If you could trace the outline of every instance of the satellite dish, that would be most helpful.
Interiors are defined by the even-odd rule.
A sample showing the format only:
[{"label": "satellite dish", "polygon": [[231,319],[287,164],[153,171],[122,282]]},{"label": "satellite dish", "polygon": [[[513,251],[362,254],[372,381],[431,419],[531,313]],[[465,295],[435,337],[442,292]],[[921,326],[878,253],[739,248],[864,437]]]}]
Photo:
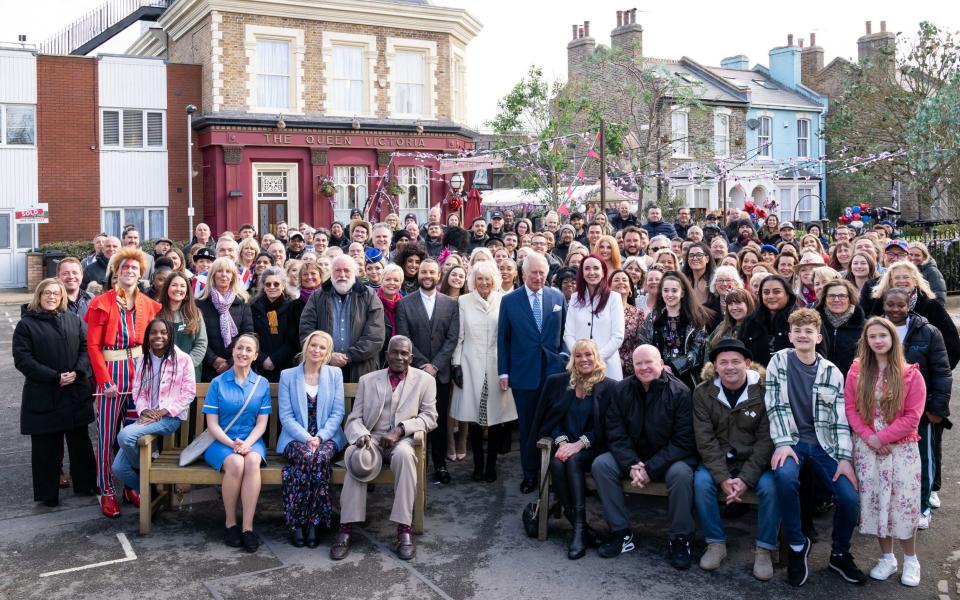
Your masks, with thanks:
[{"label": "satellite dish", "polygon": [[758,128],[760,123],[758,119],[748,119],[746,122],[747,127],[752,130]]}]

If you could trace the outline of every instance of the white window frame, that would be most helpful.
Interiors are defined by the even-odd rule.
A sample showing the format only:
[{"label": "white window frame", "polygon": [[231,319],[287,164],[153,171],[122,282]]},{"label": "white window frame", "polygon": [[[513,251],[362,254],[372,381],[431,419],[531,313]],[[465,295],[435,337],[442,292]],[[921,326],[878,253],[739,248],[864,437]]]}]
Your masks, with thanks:
[{"label": "white window frame", "polygon": [[[8,103],[10,104],[0,104],[0,147],[7,148],[35,148],[37,145],[37,129],[36,106],[28,104]],[[7,141],[7,112],[8,108],[27,108],[32,110],[33,114],[33,144],[9,144]]]},{"label": "white window frame", "polygon": [[[375,117],[377,108],[375,78],[377,62],[377,49],[376,36],[328,31],[322,31],[322,51],[324,74],[323,82],[326,114],[336,116],[354,116]],[[334,69],[333,60],[334,48],[338,45],[362,46],[365,60],[364,67],[365,95],[364,93],[363,110],[359,112],[349,111],[338,111],[333,108],[331,102],[333,90],[333,75]]]},{"label": "white window frame", "polygon": [[[167,150],[167,119],[166,110],[112,107],[100,107],[99,140],[101,150],[120,151],[162,152]],[[124,145],[124,112],[138,112],[142,114],[141,123],[141,146],[130,146]],[[106,144],[104,137],[104,115],[108,112],[118,112],[118,145]],[[149,114],[161,114],[161,146],[148,146],[149,119]]]},{"label": "white window frame", "polygon": [[[386,57],[390,79],[387,96],[389,117],[394,118],[423,119],[435,119],[437,114],[438,94],[437,76],[438,58],[437,42],[433,41],[388,37],[386,41]],[[424,56],[425,73],[424,78],[424,110],[422,114],[401,113],[395,109],[395,72],[394,65],[396,57],[398,51],[407,51],[422,52]]]},{"label": "white window frame", "polygon": [[[400,213],[412,212],[416,214],[418,222],[426,221],[431,205],[430,190],[430,170],[424,166],[402,166],[397,168],[397,182],[403,191],[399,196]],[[412,208],[409,203],[409,187],[416,185],[418,196],[418,206]]]},{"label": "white window frame", "polygon": [[677,186],[671,185],[670,191],[670,195],[674,197],[682,198],[682,207],[690,207],[690,190],[694,188],[689,185]]},{"label": "white window frame", "polygon": [[[137,206],[133,207],[105,207],[101,209],[101,221],[102,225],[101,230],[122,239],[122,229],[128,223],[127,214],[128,211],[143,211],[143,227],[138,229],[142,241],[154,240],[163,237],[167,237],[167,232],[169,225],[169,215],[167,207],[147,206]],[[163,226],[161,231],[153,231],[150,224],[150,212],[159,211],[163,213]],[[120,231],[111,231],[107,229],[107,213],[116,212],[120,214],[120,218],[119,223]]]},{"label": "white window frame", "polygon": [[[694,208],[710,210],[712,198],[712,188],[708,187],[695,187],[693,193],[693,199],[689,206]],[[705,196],[705,200],[702,198]]]},{"label": "white window frame", "polygon": [[[352,209],[363,209],[371,192],[370,187],[369,167],[365,165],[338,165],[333,168],[334,183],[336,191],[334,209],[335,219],[344,222],[349,221],[349,215]],[[356,205],[350,206],[347,201],[347,193],[350,188],[354,188],[356,199]],[[357,169],[358,171],[351,176],[348,169]]]},{"label": "white window frame", "polygon": [[[247,108],[249,112],[276,114],[303,114],[305,103],[305,73],[304,69],[305,37],[302,29],[254,25],[245,25],[245,37],[244,44],[247,61],[246,69],[247,83]],[[287,107],[266,107],[258,106],[257,82],[257,40],[267,40],[284,41],[289,44],[291,55],[289,63],[291,88],[289,96],[291,105]]]},{"label": "white window frame", "polygon": [[466,59],[465,52],[456,46],[452,46],[450,71],[451,75],[450,79],[451,101],[451,119],[455,122],[463,123],[467,121],[467,98]]},{"label": "white window frame", "polygon": [[[758,116],[759,124],[757,130],[757,158],[761,160],[771,160],[773,157],[773,116],[769,114],[763,114]],[[765,121],[767,124],[767,136],[762,135],[764,125]],[[766,144],[763,143],[763,138],[766,138]]]},{"label": "white window frame", "polygon": [[[808,117],[803,115],[799,115],[796,122],[797,134],[797,158],[807,158],[811,157],[811,142],[812,120]],[[806,123],[806,136],[801,136],[801,124]]]},{"label": "white window frame", "polygon": [[799,205],[797,212],[797,219],[799,222],[808,223],[815,219],[815,213],[820,212],[814,210],[814,197],[819,197],[818,188],[810,186],[798,186],[796,190],[796,201]]},{"label": "white window frame", "polygon": [[[689,109],[685,107],[679,107],[673,106],[670,113],[671,121],[670,135],[671,137],[672,156],[675,158],[690,158],[689,135]],[[675,123],[675,116],[683,116],[683,130],[682,135],[677,135],[678,129]]]},{"label": "white window frame", "polygon": [[[714,158],[729,158],[730,154],[730,125],[732,113],[730,109],[721,107],[714,110]],[[719,126],[722,121],[725,131],[721,131]]]}]

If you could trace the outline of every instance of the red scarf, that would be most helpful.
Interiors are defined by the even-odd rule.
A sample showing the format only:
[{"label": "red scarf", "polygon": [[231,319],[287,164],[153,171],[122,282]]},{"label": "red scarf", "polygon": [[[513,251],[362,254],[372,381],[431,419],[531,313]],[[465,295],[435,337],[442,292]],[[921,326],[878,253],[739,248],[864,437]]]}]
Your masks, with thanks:
[{"label": "red scarf", "polygon": [[399,292],[394,300],[388,300],[385,296],[382,288],[377,290],[377,295],[383,305],[385,314],[393,329],[395,329],[396,306],[403,294]]}]

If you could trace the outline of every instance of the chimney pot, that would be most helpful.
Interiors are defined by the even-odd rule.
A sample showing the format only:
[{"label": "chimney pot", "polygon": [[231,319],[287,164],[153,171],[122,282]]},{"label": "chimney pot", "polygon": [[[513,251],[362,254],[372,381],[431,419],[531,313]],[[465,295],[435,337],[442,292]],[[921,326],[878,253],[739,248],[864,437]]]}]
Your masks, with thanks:
[{"label": "chimney pot", "polygon": [[866,34],[869,35],[872,33],[872,22],[870,21],[866,21]]},{"label": "chimney pot", "polygon": [[616,13],[617,19],[617,26],[618,28],[622,26],[623,24],[623,11],[619,9]]},{"label": "chimney pot", "polygon": [[793,34],[788,34],[787,39],[787,46],[793,46],[793,42],[794,38]]},{"label": "chimney pot", "polygon": [[886,32],[886,21],[881,21],[880,24],[880,31],[882,32]]},{"label": "chimney pot", "polygon": [[631,24],[635,24],[636,22],[636,16],[637,10],[638,9],[635,8],[631,9]]},{"label": "chimney pot", "polygon": [[572,40],[576,40],[578,36],[578,27],[576,24],[572,25]]},{"label": "chimney pot", "polygon": [[800,48],[803,48],[804,46],[804,40],[803,38],[799,38],[798,44]]},{"label": "chimney pot", "polygon": [[810,46],[812,47],[816,46],[816,37],[815,33],[811,33],[810,36]]},{"label": "chimney pot", "polygon": [[590,37],[590,22],[588,21],[584,21],[584,27],[583,25],[584,31],[584,36],[586,37]]},{"label": "chimney pot", "polygon": [[583,38],[584,36],[584,32],[582,27],[581,25],[578,29],[578,38]]}]

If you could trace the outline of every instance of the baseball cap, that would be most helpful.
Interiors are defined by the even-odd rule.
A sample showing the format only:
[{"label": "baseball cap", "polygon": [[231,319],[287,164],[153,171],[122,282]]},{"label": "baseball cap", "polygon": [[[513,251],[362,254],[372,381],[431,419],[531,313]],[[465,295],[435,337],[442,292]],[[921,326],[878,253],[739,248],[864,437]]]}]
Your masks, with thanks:
[{"label": "baseball cap", "polygon": [[358,209],[352,209],[350,213],[350,217],[351,219],[355,216],[361,216],[362,218],[362,212]]},{"label": "baseball cap", "polygon": [[906,242],[902,240],[892,240],[888,242],[885,248],[885,251],[890,249],[892,247],[896,247],[900,248],[903,252],[909,252],[909,248]]},{"label": "baseball cap", "polygon": [[491,220],[496,219],[503,219],[503,216],[501,212],[497,211],[493,212],[491,216]]},{"label": "baseball cap", "polygon": [[292,240],[294,237],[298,237],[302,240],[304,240],[305,239],[303,235],[298,231],[294,231],[288,235],[288,240]]},{"label": "baseball cap", "polygon": [[203,259],[207,259],[213,261],[217,258],[215,254],[211,249],[206,247],[202,247],[195,252],[192,258],[195,261]]},{"label": "baseball cap", "polygon": [[782,222],[779,229],[781,230],[786,229],[795,229],[794,225],[789,221],[786,221]]}]

